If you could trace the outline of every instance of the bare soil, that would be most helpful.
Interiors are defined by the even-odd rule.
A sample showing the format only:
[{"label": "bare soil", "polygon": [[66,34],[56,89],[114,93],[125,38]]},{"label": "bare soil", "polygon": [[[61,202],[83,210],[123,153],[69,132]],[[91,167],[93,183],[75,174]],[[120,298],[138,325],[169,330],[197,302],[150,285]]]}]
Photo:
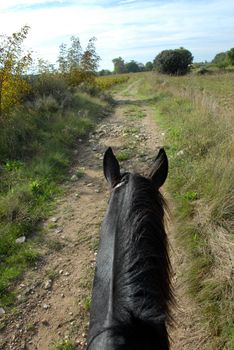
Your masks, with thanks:
[{"label": "bare soil", "polygon": [[[71,176],[82,170],[83,176],[65,184],[65,194],[58,202],[52,217],[44,223],[46,245],[42,248],[45,254],[43,261],[39,262],[35,268],[27,273],[16,289],[16,293],[18,301],[13,314],[5,316],[5,325],[0,334],[0,349],[16,349],[43,350],[56,348],[60,341],[71,340],[77,349],[85,349],[88,324],[88,314],[96,252],[98,244],[99,228],[105,212],[109,195],[107,186],[102,171],[102,162],[103,154],[107,147],[112,146],[115,153],[127,152],[127,159],[121,162],[123,168],[143,174],[147,174],[159,147],[163,145],[163,134],[156,125],[153,119],[153,111],[145,102],[126,96],[116,96],[117,104],[114,113],[103,119],[86,141],[78,144],[74,164],[71,170]],[[174,271],[173,279],[178,306],[174,309],[175,327],[170,330],[172,342],[172,350],[190,349],[191,350],[202,349],[194,339],[195,335],[193,306],[187,298],[183,280],[183,274],[186,257],[178,248],[173,237],[174,227],[170,222],[169,229],[169,237],[171,244],[172,263]],[[141,115],[135,111],[130,108],[134,106]]]}]

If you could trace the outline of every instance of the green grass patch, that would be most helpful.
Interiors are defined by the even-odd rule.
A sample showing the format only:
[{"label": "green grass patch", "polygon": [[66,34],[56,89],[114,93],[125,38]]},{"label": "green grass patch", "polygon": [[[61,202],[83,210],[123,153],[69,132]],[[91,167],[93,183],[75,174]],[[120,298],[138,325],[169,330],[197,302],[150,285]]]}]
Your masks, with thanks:
[{"label": "green grass patch", "polygon": [[[54,199],[62,193],[60,185],[68,176],[68,170],[72,161],[72,150],[77,144],[77,140],[88,133],[97,123],[97,118],[107,103],[83,93],[76,92],[71,96],[72,100],[66,110],[52,97],[40,98],[32,102],[28,102],[12,113],[11,117],[1,125],[0,136],[0,151],[1,155],[0,174],[0,296],[0,307],[7,307],[14,302],[13,284],[27,268],[33,265],[39,256],[38,242],[37,238],[40,227],[40,222],[50,215]],[[63,248],[59,242],[48,242],[49,248],[57,250]],[[23,235],[26,242],[19,244],[16,240]],[[80,169],[77,173],[78,177],[83,177],[83,173]]]},{"label": "green grass patch", "polygon": [[131,158],[131,152],[128,150],[123,150],[116,152],[116,156],[119,161],[125,161]]},{"label": "green grass patch", "polygon": [[134,120],[143,119],[146,115],[146,114],[142,109],[140,106],[136,105],[132,105],[128,106],[124,112],[124,113],[129,120]]},{"label": "green grass patch", "polygon": [[54,345],[52,349],[53,350],[75,350],[76,348],[74,344],[74,343],[69,340],[65,340],[60,342],[59,343]]}]

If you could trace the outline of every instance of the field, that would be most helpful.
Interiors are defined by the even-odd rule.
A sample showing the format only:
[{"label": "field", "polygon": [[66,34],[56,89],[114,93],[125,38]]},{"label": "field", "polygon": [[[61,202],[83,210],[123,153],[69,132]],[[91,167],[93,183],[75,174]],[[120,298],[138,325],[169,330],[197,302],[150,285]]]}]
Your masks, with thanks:
[{"label": "field", "polygon": [[129,75],[125,74],[121,74],[123,75],[113,75],[109,76],[97,77],[95,78],[95,82],[99,88],[103,89],[101,90],[105,90],[109,89],[114,86],[118,84],[123,83],[129,80]]},{"label": "field", "polygon": [[198,77],[200,76],[170,77],[152,75],[142,79],[138,95],[146,99],[155,109],[155,118],[165,133],[165,147],[170,157],[170,181],[168,190],[173,198],[177,223],[177,239],[179,243],[188,253],[189,257],[184,282],[188,284],[189,296],[196,301],[201,314],[200,335],[206,328],[209,335],[210,347],[204,347],[211,349],[231,349],[231,339],[233,335],[233,282],[232,278],[233,258],[234,179],[234,146],[233,142],[234,100],[234,74],[217,74],[217,75]]},{"label": "field", "polygon": [[[26,342],[32,350],[39,344],[40,348],[67,349],[84,349],[90,303],[91,288],[99,231],[109,194],[102,173],[102,155],[108,145],[113,146],[123,168],[147,171],[158,147],[163,145],[169,157],[170,170],[166,193],[174,218],[171,229],[172,259],[174,263],[176,285],[175,294],[188,310],[184,310],[188,324],[179,324],[180,337],[176,336],[171,350],[189,349],[194,350],[233,350],[233,273],[234,161],[233,127],[234,111],[234,73],[172,77],[149,72],[128,75],[95,78],[98,88],[102,90],[98,97],[90,96],[87,92],[77,91],[70,95],[64,90],[62,99],[58,101],[54,96],[40,97],[25,109],[19,109],[0,131],[0,148],[3,161],[0,170],[1,181],[0,188],[0,239],[0,306],[6,312],[0,323],[0,333],[3,337],[2,348],[19,347]],[[112,114],[109,103],[110,98],[102,95],[104,90],[113,91],[113,98],[117,100],[116,111]],[[20,244],[15,241],[23,236],[27,240]],[[48,291],[44,286],[49,279],[51,285]],[[173,251],[178,253],[175,259]],[[22,328],[21,337],[18,330]]]}]

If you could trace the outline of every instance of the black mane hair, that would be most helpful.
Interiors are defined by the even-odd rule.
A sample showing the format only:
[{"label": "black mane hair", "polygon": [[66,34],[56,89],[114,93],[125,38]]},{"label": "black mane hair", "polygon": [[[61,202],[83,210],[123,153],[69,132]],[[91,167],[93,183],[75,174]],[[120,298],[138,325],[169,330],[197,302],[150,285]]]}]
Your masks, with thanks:
[{"label": "black mane hair", "polygon": [[[129,208],[123,204],[118,222],[119,226],[115,244],[118,248],[118,253],[115,258],[114,266],[113,313],[113,323],[111,327],[111,332],[112,336],[115,340],[116,349],[122,350],[133,349],[148,349],[146,342],[142,348],[142,342],[148,340],[152,350],[152,343],[160,349],[169,349],[168,341],[163,345],[163,339],[168,339],[165,322],[169,323],[172,319],[169,310],[169,306],[173,301],[173,295],[170,281],[171,267],[168,252],[168,242],[165,230],[164,215],[166,208],[166,204],[164,199],[160,192],[154,188],[152,181],[137,174],[126,174],[121,181],[127,182],[124,195],[125,199],[123,203],[130,203]],[[120,196],[124,189],[120,187],[116,190],[115,196]],[[162,338],[162,346],[158,345]]]}]

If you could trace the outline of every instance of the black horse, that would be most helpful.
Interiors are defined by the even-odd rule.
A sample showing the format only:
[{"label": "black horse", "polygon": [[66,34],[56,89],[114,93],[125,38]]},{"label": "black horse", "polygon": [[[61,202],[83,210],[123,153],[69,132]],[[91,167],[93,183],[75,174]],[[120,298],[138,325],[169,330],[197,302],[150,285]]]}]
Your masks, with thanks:
[{"label": "black horse", "polygon": [[108,209],[102,226],[99,250],[97,257],[95,276],[94,280],[87,349],[92,350],[169,350],[169,339],[166,324],[170,319],[169,306],[173,299],[170,281],[170,264],[168,254],[168,244],[164,224],[164,216],[165,204],[162,194],[158,191],[166,179],[168,172],[168,160],[164,149],[160,149],[148,178],[135,173],[125,173],[121,174],[119,164],[110,147],[104,155],[104,174],[112,189]]}]

